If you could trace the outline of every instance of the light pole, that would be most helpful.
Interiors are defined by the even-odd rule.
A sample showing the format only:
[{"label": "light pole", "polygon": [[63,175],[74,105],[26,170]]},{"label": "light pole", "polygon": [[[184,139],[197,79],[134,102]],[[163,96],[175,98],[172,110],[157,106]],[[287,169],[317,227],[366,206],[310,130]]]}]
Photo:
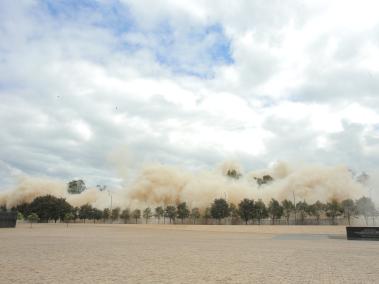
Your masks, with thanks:
[{"label": "light pole", "polygon": [[107,190],[108,194],[110,197],[110,213],[111,223],[113,223],[112,214],[112,194],[110,190]]},{"label": "light pole", "polygon": [[293,190],[293,198],[294,204],[295,218],[295,226],[297,223],[297,217],[296,214],[297,216],[296,212],[297,214],[296,209],[296,203],[295,194]]}]

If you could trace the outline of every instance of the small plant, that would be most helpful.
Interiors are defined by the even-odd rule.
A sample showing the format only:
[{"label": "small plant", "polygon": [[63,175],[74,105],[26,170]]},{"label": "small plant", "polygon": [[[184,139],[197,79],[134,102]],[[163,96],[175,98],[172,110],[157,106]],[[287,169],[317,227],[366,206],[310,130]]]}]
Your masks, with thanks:
[{"label": "small plant", "polygon": [[27,217],[29,218],[27,218],[30,223],[30,228],[32,228],[32,224],[36,222],[38,222],[39,218],[39,217],[36,213],[32,213]]},{"label": "small plant", "polygon": [[69,223],[69,222],[74,219],[74,214],[72,213],[66,213],[64,217],[64,221],[66,222],[67,228]]},{"label": "small plant", "polygon": [[18,212],[17,215],[17,220],[21,221],[24,220],[24,217],[22,213],[20,212]]}]

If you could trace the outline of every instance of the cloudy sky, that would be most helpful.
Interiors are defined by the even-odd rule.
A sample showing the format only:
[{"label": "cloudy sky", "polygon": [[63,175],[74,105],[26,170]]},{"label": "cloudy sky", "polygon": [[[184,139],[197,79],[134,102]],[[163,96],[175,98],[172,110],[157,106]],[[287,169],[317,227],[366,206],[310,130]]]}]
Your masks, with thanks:
[{"label": "cloudy sky", "polygon": [[239,160],[246,169],[259,169],[276,160],[328,164],[346,164],[354,170],[376,170],[379,160],[379,23],[378,1],[219,1],[190,1],[56,0],[2,0],[0,7],[0,187],[8,187],[17,175],[48,176],[65,180],[82,177],[90,184],[119,184],[114,165],[121,162],[133,169],[151,161],[177,165],[190,169],[212,168],[226,159]]}]

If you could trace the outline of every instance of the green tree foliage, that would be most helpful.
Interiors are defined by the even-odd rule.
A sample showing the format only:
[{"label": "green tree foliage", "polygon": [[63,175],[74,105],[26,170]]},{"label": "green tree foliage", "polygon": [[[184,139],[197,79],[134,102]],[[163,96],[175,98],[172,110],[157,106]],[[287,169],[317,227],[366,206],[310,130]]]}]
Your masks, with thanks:
[{"label": "green tree foliage", "polygon": [[93,217],[93,209],[91,205],[89,204],[84,204],[86,205],[82,205],[79,209],[78,215],[79,219],[83,220],[84,224],[86,220],[87,219],[92,219]]},{"label": "green tree foliage", "polygon": [[218,220],[219,224],[221,223],[221,219],[223,219],[229,216],[230,215],[229,206],[226,200],[222,198],[218,199],[215,199],[211,206],[211,216],[216,219]]},{"label": "green tree foliage", "polygon": [[351,199],[346,199],[341,202],[341,206],[343,211],[344,217],[347,219],[349,227],[351,224],[351,218],[356,216],[357,214],[357,208],[353,200]]},{"label": "green tree foliage", "polygon": [[30,205],[31,204],[23,202],[25,203],[18,204],[14,209],[19,212],[22,213],[23,216],[27,216],[31,213],[30,210]]},{"label": "green tree foliage", "polygon": [[294,210],[295,208],[293,203],[289,200],[286,199],[282,201],[283,213],[287,221],[288,226],[289,225],[289,221],[291,214]]},{"label": "green tree foliage", "polygon": [[325,210],[326,206],[326,205],[319,201],[316,201],[315,203],[309,206],[309,215],[313,216],[315,217],[318,224],[320,224],[320,220],[321,216]]},{"label": "green tree foliage", "polygon": [[264,202],[260,199],[259,200],[255,202],[255,206],[254,219],[255,217],[258,221],[258,224],[261,224],[261,220],[268,217],[268,211],[266,206]]},{"label": "green tree foliage", "polygon": [[258,185],[259,186],[270,183],[274,180],[270,175],[265,175],[261,178],[254,177],[254,178],[256,181]]},{"label": "green tree foliage", "polygon": [[362,197],[356,201],[356,205],[358,214],[364,216],[366,223],[367,226],[368,224],[368,219],[370,216],[374,216],[376,210],[375,209],[375,205],[371,199],[367,197]]},{"label": "green tree foliage", "polygon": [[212,217],[211,214],[211,209],[210,207],[206,207],[203,214],[203,217],[205,221],[205,224],[208,224],[208,220]]},{"label": "green tree foliage", "polygon": [[31,229],[32,228],[32,224],[38,222],[39,218],[39,216],[35,213],[31,213],[27,218],[30,224]]},{"label": "green tree foliage", "polygon": [[309,210],[308,205],[305,201],[301,201],[296,204],[296,210],[298,213],[300,217],[300,223],[303,224],[304,224],[304,221],[307,215]]},{"label": "green tree foliage", "polygon": [[246,225],[247,225],[248,221],[252,219],[253,219],[255,210],[254,201],[255,200],[251,200],[244,198],[238,205],[238,210],[240,217],[244,220]]},{"label": "green tree foliage", "polygon": [[102,216],[103,215],[104,224],[111,216],[111,212],[109,208],[104,208],[103,212]]},{"label": "green tree foliage", "polygon": [[189,217],[190,212],[187,206],[186,202],[183,202],[177,205],[177,215],[180,220],[181,218],[182,225],[184,221],[184,219]]},{"label": "green tree foliage", "polygon": [[111,216],[112,222],[113,222],[119,219],[120,215],[120,211],[121,211],[120,207],[115,207],[117,208],[112,209]]},{"label": "green tree foliage", "polygon": [[57,198],[51,195],[46,195],[44,196],[36,197],[32,202],[29,207],[29,211],[35,213],[39,216],[40,220],[47,222],[50,220],[54,220],[55,222],[60,219],[63,220],[66,213],[72,212],[73,208],[69,203],[67,203],[65,199],[61,198]]},{"label": "green tree foliage", "polygon": [[75,207],[72,209],[72,213],[74,214],[74,222],[76,222],[76,218],[77,220],[79,218],[79,214],[80,208],[79,207]]},{"label": "green tree foliage", "polygon": [[176,214],[177,216],[176,207],[174,206],[167,206],[165,210],[165,215],[169,218],[170,222],[171,224],[171,222],[175,222]]},{"label": "green tree foliage", "polygon": [[135,219],[137,225],[138,222],[138,219],[142,218],[141,217],[141,211],[138,209],[134,209],[136,210],[133,210],[132,214],[132,218]]},{"label": "green tree foliage", "polygon": [[240,216],[239,217],[239,212],[237,207],[234,203],[230,203],[229,206],[230,215],[231,219],[231,223],[233,224],[238,221]]},{"label": "green tree foliage", "polygon": [[67,188],[68,193],[73,194],[79,194],[85,190],[86,190],[86,186],[83,180],[73,180],[68,183],[68,190]]},{"label": "green tree foliage", "polygon": [[146,223],[147,225],[148,221],[152,216],[153,215],[150,207],[148,207],[144,209],[143,214],[144,219],[145,217]]},{"label": "green tree foliage", "polygon": [[273,199],[272,198],[269,204],[268,209],[268,210],[270,217],[272,221],[272,224],[275,224],[275,220],[277,220],[281,218],[283,214],[283,208],[277,200]]},{"label": "green tree foliage", "polygon": [[18,212],[17,215],[17,220],[21,221],[24,220],[24,215],[20,212]]},{"label": "green tree foliage", "polygon": [[155,208],[154,216],[157,218],[158,222],[158,224],[160,223],[160,219],[164,216],[164,209],[160,206],[159,206]]},{"label": "green tree foliage", "polygon": [[196,220],[200,218],[201,214],[200,216],[200,212],[199,208],[193,208],[191,211],[190,216],[193,221],[193,224],[196,224]]},{"label": "green tree foliage", "polygon": [[92,214],[94,223],[97,221],[98,221],[103,218],[103,211],[96,208],[93,208]]},{"label": "green tree foliage", "polygon": [[235,169],[229,169],[227,172],[227,176],[231,178],[238,179],[243,175],[240,173]]},{"label": "green tree foliage", "polygon": [[127,208],[123,210],[120,216],[120,217],[124,222],[124,224],[127,224],[130,218],[130,210]]},{"label": "green tree foliage", "polygon": [[339,203],[336,199],[334,199],[327,203],[326,208],[326,216],[330,217],[331,221],[331,222],[334,226],[336,223],[336,217],[337,217],[341,215],[343,211],[340,204]]},{"label": "green tree foliage", "polygon": [[66,213],[64,217],[64,222],[65,220],[67,226],[68,228],[68,223],[72,220],[74,219],[74,214],[70,212],[68,213]]}]

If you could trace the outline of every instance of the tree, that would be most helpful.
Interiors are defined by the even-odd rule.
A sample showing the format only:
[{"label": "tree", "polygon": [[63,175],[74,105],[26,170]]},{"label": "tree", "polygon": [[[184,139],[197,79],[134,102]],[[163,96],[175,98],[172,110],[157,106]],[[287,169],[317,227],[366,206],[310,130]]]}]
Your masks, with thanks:
[{"label": "tree", "polygon": [[56,222],[58,219],[63,220],[66,213],[72,212],[73,208],[64,198],[58,198],[51,195],[46,195],[44,196],[36,197],[31,203],[29,207],[29,211],[35,213],[39,216],[40,220],[47,222],[52,219]]},{"label": "tree", "polygon": [[152,216],[152,212],[150,207],[147,207],[143,212],[143,217],[144,217],[146,221],[146,225],[148,221]]},{"label": "tree", "polygon": [[24,220],[24,217],[22,213],[20,212],[18,212],[17,215],[17,220],[22,221],[20,220]]},{"label": "tree", "polygon": [[69,221],[70,221],[74,219],[74,214],[70,212],[68,213],[66,213],[64,217],[64,221],[66,222],[67,228],[68,226]]},{"label": "tree", "polygon": [[68,193],[73,194],[79,194],[85,190],[86,190],[86,186],[83,180],[73,180],[68,183],[68,190],[67,188]]},{"label": "tree", "polygon": [[128,209],[124,209],[121,214],[120,216],[123,221],[124,219],[124,224],[125,224],[129,221],[130,217],[130,210]]},{"label": "tree", "polygon": [[170,225],[172,221],[175,222],[176,214],[177,216],[176,207],[174,206],[167,206],[165,211],[166,215],[169,219],[170,221]]},{"label": "tree", "polygon": [[254,204],[254,200],[250,200],[245,198],[238,204],[238,210],[240,217],[244,220],[246,225],[247,225],[248,221],[252,219],[253,219],[254,215],[255,208]]},{"label": "tree", "polygon": [[236,169],[229,169],[226,174],[227,176],[235,179],[238,179],[243,175],[236,170]]},{"label": "tree", "polygon": [[112,222],[117,221],[120,215],[120,211],[121,211],[120,207],[117,207],[113,209],[112,210],[111,216]]},{"label": "tree", "polygon": [[97,221],[103,218],[103,211],[96,208],[93,208],[93,209],[92,213],[94,224],[97,219]]},{"label": "tree", "polygon": [[327,203],[326,208],[326,215],[331,218],[331,222],[332,224],[336,224],[336,217],[341,215],[342,211],[343,211],[340,205],[336,199],[334,199]]},{"label": "tree", "polygon": [[283,212],[285,217],[287,221],[287,225],[289,225],[289,222],[290,216],[294,209],[294,204],[289,200],[286,199],[282,201]]},{"label": "tree", "polygon": [[76,218],[77,220],[79,218],[79,214],[80,208],[79,207],[75,207],[72,209],[72,213],[74,214],[74,222],[76,222]]},{"label": "tree", "polygon": [[349,227],[351,224],[351,217],[355,217],[357,214],[357,209],[353,200],[351,199],[346,199],[341,202],[341,206],[344,214],[344,217],[347,219]]},{"label": "tree", "polygon": [[38,221],[39,220],[39,216],[35,213],[31,213],[28,217],[28,221],[30,222],[30,228],[32,228],[32,224]]},{"label": "tree", "polygon": [[219,224],[221,223],[221,219],[228,217],[230,215],[229,208],[228,204],[226,200],[222,198],[218,199],[215,199],[211,206],[211,216],[216,219],[217,219]]},{"label": "tree", "polygon": [[103,214],[103,219],[105,224],[105,221],[109,219],[111,215],[111,212],[109,208],[104,208],[103,212],[102,216]]},{"label": "tree", "polygon": [[196,221],[199,217],[200,219],[200,212],[199,208],[193,208],[191,211],[191,212],[190,216],[193,221],[193,224],[196,224]]},{"label": "tree", "polygon": [[206,207],[204,211],[204,212],[203,216],[205,220],[205,224],[208,224],[208,219],[212,217],[211,214],[211,209],[210,207]]},{"label": "tree", "polygon": [[303,225],[304,223],[305,217],[306,217],[309,210],[308,207],[308,205],[305,200],[303,201],[301,201],[296,204],[296,210],[300,215],[301,224]]},{"label": "tree", "polygon": [[164,216],[164,209],[160,206],[159,206],[155,208],[155,212],[154,215],[158,220],[158,225],[160,222],[160,218]]},{"label": "tree", "polygon": [[268,217],[268,211],[264,202],[260,199],[259,200],[255,202],[255,206],[254,219],[255,217],[258,221],[258,224],[261,224],[261,220]]},{"label": "tree", "polygon": [[30,204],[25,202],[24,202],[20,204],[18,204],[15,208],[15,210],[21,213],[22,213],[22,215],[26,217],[31,213],[30,210]]},{"label": "tree", "polygon": [[258,185],[259,186],[270,183],[274,180],[270,175],[265,175],[261,178],[257,177],[254,177],[254,178],[256,181]]},{"label": "tree", "polygon": [[320,218],[322,214],[326,207],[327,206],[319,201],[316,201],[315,203],[309,206],[309,215],[317,217],[316,218],[316,220],[319,225],[320,223]]},{"label": "tree", "polygon": [[87,204],[82,205],[79,209],[79,211],[78,213],[79,219],[83,220],[84,224],[87,218],[88,219],[92,219],[93,209],[91,205],[87,203]]},{"label": "tree", "polygon": [[233,225],[235,221],[236,223],[236,219],[237,221],[239,217],[239,212],[237,206],[235,204],[231,203],[229,205],[229,209],[231,218],[231,222]]},{"label": "tree", "polygon": [[375,212],[375,206],[373,202],[370,198],[364,197],[362,197],[356,201],[357,210],[360,215],[364,216],[364,217],[366,224],[367,226],[368,224],[368,219],[370,216],[374,216]]},{"label": "tree", "polygon": [[271,221],[272,219],[272,224],[275,224],[275,220],[279,219],[282,217],[283,213],[283,209],[277,200],[276,200],[272,198],[270,202],[268,207],[268,211],[270,215]]},{"label": "tree", "polygon": [[181,202],[183,203],[178,204],[177,209],[177,214],[178,218],[180,218],[183,225],[183,223],[184,219],[189,217],[190,212],[187,206],[186,202]]},{"label": "tree", "polygon": [[132,217],[136,220],[136,225],[138,221],[138,220],[141,216],[141,211],[139,209],[135,209],[132,213]]}]

